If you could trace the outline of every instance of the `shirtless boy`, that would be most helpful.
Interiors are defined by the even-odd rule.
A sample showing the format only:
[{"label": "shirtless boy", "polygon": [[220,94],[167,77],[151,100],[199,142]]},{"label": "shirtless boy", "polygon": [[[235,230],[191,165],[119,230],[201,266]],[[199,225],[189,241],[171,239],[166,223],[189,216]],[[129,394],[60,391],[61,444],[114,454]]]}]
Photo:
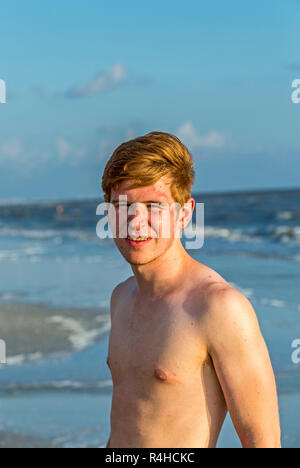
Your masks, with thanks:
[{"label": "shirtless boy", "polygon": [[[113,392],[111,412],[111,431],[107,448],[214,448],[228,410],[243,448],[281,448],[280,426],[276,385],[269,354],[254,310],[248,299],[215,271],[192,258],[183,247],[179,233],[190,222],[196,201],[191,197],[191,188],[194,182],[193,158],[185,146],[175,136],[161,132],[152,132],[146,135],[124,143],[115,150],[104,171],[102,185],[106,202],[114,206],[116,232],[115,243],[122,256],[131,266],[134,275],[118,285],[111,294],[111,328],[107,363],[111,371],[113,382]],[[122,236],[121,212],[125,195],[127,200],[126,209],[131,208],[125,221],[128,234]],[[161,236],[166,211],[171,222],[168,236]],[[147,237],[147,241],[134,242],[126,237],[133,239]]]}]

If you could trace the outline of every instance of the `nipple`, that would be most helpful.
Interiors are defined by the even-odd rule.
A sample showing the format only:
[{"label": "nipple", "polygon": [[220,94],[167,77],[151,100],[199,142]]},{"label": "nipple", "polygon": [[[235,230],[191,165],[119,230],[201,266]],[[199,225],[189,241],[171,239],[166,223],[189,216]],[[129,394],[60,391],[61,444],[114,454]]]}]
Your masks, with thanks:
[{"label": "nipple", "polygon": [[154,374],[157,379],[163,382],[174,383],[179,382],[176,373],[170,372],[166,370],[164,370],[160,368],[156,368]]},{"label": "nipple", "polygon": [[158,368],[156,369],[155,370],[155,377],[160,380],[165,381],[169,378],[168,377],[167,373],[162,370]]}]

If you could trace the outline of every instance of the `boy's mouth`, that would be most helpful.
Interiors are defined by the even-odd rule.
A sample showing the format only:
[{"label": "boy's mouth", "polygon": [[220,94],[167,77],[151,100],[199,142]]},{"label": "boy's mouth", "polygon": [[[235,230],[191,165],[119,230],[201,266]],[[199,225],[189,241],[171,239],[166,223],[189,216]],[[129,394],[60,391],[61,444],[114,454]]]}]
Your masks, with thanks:
[{"label": "boy's mouth", "polygon": [[136,237],[138,238],[127,237],[127,239],[126,239],[129,244],[134,246],[139,245],[143,245],[150,242],[152,239],[150,236],[149,238],[143,237]]}]

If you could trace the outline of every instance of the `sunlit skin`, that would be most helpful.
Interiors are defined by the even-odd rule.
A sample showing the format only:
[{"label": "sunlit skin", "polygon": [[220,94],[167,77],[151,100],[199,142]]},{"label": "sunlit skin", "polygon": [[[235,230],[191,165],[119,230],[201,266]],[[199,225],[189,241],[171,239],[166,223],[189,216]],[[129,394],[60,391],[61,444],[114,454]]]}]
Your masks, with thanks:
[{"label": "sunlit skin", "polygon": [[[249,301],[214,270],[193,259],[183,247],[180,232],[190,222],[196,201],[191,197],[180,210],[175,210],[168,177],[164,177],[151,186],[129,189],[130,181],[124,181],[117,191],[112,190],[110,202],[116,207],[116,227],[127,227],[132,238],[140,235],[153,237],[149,242],[135,245],[120,237],[114,239],[117,247],[124,258],[131,266],[133,275],[116,287],[111,295],[111,328],[107,363],[111,371],[114,386],[111,411],[111,433],[107,446],[111,448],[154,448],[215,447],[227,411],[229,411],[243,447],[280,447],[280,430],[275,379],[267,348],[263,339],[255,313]],[[126,196],[129,207],[133,204],[138,209],[120,222],[120,209],[117,205],[120,195]],[[163,203],[164,210],[169,210],[170,217],[165,217],[159,207],[152,211],[148,201]],[[170,229],[168,238],[160,237],[165,223],[170,218]]]},{"label": "sunlit skin", "polygon": [[[124,238],[116,237],[115,242],[122,255],[132,266],[134,272],[143,271],[143,281],[147,280],[146,271],[153,271],[155,261],[155,268],[160,269],[160,277],[156,280],[154,285],[149,277],[152,286],[148,291],[141,286],[141,291],[144,295],[155,293],[155,288],[161,291],[166,277],[170,286],[170,265],[175,273],[183,260],[188,261],[192,259],[184,249],[180,237],[180,231],[190,222],[195,203],[194,199],[190,198],[180,213],[176,213],[176,203],[171,194],[168,178],[164,178],[152,186],[128,190],[129,182],[124,182],[117,192],[112,191],[110,203],[116,207],[116,233],[122,232],[118,218],[120,210],[119,197],[126,195],[128,204],[137,204],[131,208],[137,214],[128,216],[126,220],[127,228],[124,232],[134,237],[143,236],[152,237],[151,241],[144,245],[138,245],[134,247]],[[162,237],[163,223],[168,223],[164,228],[164,237]],[[149,201],[156,202],[158,203],[149,203]],[[163,205],[160,209],[158,204]],[[148,269],[147,264],[151,265]]]}]

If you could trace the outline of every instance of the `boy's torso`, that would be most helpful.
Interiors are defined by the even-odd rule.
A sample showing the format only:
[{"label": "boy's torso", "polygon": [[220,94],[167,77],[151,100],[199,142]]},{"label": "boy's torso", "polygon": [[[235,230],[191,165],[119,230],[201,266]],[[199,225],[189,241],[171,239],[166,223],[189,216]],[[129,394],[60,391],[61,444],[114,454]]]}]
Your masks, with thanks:
[{"label": "boy's torso", "polygon": [[230,285],[210,268],[196,269],[190,278],[186,277],[178,291],[173,292],[166,297],[141,304],[137,301],[135,277],[131,277],[124,284],[112,315],[112,325],[109,343],[108,365],[111,371],[114,385],[111,415],[111,430],[110,447],[149,447],[154,448],[165,447],[215,447],[227,410],[225,400],[206,346],[205,331],[201,322],[201,312],[206,306],[208,289],[215,283]]}]

